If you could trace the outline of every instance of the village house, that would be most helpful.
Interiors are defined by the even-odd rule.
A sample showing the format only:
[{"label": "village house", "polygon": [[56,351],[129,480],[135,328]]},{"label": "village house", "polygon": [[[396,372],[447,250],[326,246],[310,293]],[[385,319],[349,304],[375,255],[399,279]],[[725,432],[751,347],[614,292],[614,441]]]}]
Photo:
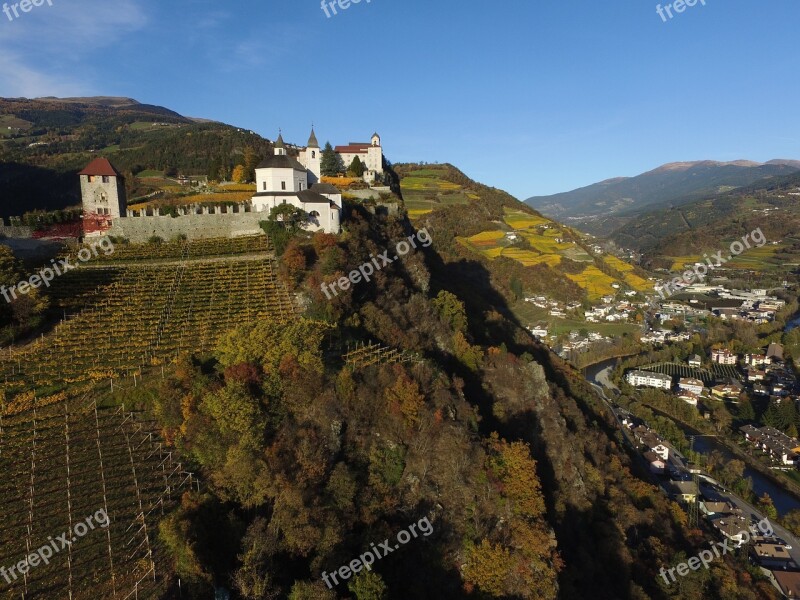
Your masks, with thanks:
[{"label": "village house", "polygon": [[636,387],[651,387],[661,389],[670,390],[672,386],[672,377],[664,374],[638,370],[632,370],[625,376],[628,383]]},{"label": "village house", "polygon": [[783,355],[784,349],[782,345],[777,343],[772,342],[769,346],[767,350],[767,357],[774,360],[783,361]]},{"label": "village house", "polygon": [[745,354],[744,361],[745,365],[755,367],[762,367],[766,365],[771,363],[771,360],[767,358],[767,356],[763,354]]},{"label": "village house", "polygon": [[752,368],[748,368],[746,371],[747,381],[752,382],[762,381],[765,379],[766,375],[765,371]]},{"label": "village house", "polygon": [[711,395],[720,399],[733,398],[738,398],[742,390],[739,386],[732,384],[721,384],[714,386],[711,390]]},{"label": "village house", "polygon": [[704,387],[703,382],[697,379],[693,378],[680,378],[677,386],[679,391],[688,391],[698,396],[702,394]]},{"label": "village house", "polygon": [[735,365],[737,361],[736,355],[732,353],[727,349],[715,349],[717,350],[712,350],[711,355],[712,362],[719,364],[726,365]]},{"label": "village house", "polygon": [[655,452],[649,451],[650,452],[645,452],[643,456],[649,465],[650,472],[654,474],[664,474],[666,467],[666,462],[659,457]]},{"label": "village house", "polygon": [[767,454],[776,461],[784,465],[798,465],[800,462],[800,441],[794,438],[788,436],[782,432],[772,427],[768,427],[756,428],[751,425],[745,425],[739,429],[745,436],[746,440],[754,445]]},{"label": "village house", "polygon": [[667,492],[671,498],[684,503],[694,503],[698,494],[698,485],[692,481],[672,481],[667,484]]},{"label": "village house", "polygon": [[730,503],[726,501],[701,501],[699,504],[700,511],[708,516],[735,513],[741,513],[740,509],[736,508]]},{"label": "village house", "polygon": [[744,538],[745,532],[749,532],[749,520],[740,514],[731,514],[729,513],[716,516],[710,520],[711,525],[723,536],[737,544],[741,544]]},{"label": "village house", "polygon": [[682,400],[693,406],[697,407],[700,399],[700,395],[696,393],[689,390],[681,390],[677,392],[677,397]]},{"label": "village house", "polygon": [[789,598],[793,599],[800,598],[800,572],[785,571],[779,570],[774,570],[769,572],[776,585],[785,598]]},{"label": "village house", "polygon": [[759,541],[752,546],[752,552],[754,557],[761,566],[767,568],[777,568],[784,569],[792,562],[792,558],[787,548],[780,543],[764,541]]}]

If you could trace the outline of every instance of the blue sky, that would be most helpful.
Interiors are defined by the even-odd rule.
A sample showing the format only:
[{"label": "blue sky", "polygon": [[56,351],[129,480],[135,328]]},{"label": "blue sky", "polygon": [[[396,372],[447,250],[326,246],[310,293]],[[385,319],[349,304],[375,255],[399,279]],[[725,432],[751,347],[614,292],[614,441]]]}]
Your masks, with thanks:
[{"label": "blue sky", "polygon": [[0,96],[116,95],[162,105],[189,116],[211,118],[253,130],[272,140],[280,126],[288,142],[305,143],[312,120],[321,142],[365,141],[377,129],[390,161],[451,162],[476,180],[507,190],[519,198],[564,191],[614,176],[634,175],[671,161],[800,158],[800,51],[797,46],[800,5],[797,0],[706,0],[663,23],[652,0],[494,0],[364,0],[328,19],[317,0],[51,0],[11,21],[0,12]]}]

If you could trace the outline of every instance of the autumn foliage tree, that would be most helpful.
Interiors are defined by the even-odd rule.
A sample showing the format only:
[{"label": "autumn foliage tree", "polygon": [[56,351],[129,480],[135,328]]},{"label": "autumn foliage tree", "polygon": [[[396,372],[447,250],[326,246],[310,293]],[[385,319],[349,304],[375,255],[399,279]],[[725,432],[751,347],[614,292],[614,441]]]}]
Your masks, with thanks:
[{"label": "autumn foliage tree", "polygon": [[232,180],[236,183],[245,183],[247,180],[247,171],[245,166],[241,165],[237,165],[233,170],[232,175]]}]

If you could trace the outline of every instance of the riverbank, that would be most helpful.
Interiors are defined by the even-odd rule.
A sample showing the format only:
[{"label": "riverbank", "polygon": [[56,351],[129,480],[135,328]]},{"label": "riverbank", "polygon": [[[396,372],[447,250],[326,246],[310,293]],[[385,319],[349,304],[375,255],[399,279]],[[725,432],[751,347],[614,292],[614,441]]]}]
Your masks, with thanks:
[{"label": "riverbank", "polygon": [[[712,437],[714,443],[722,447],[741,460],[750,468],[769,480],[787,494],[793,497],[800,509],[800,486],[791,481],[779,476],[760,461],[746,453],[733,442],[723,437]],[[645,407],[674,421],[686,434],[699,436],[708,435],[693,426],[659,408],[642,402]],[[706,440],[706,444],[710,443]]]},{"label": "riverbank", "polygon": [[[732,440],[719,437],[697,437],[694,450],[706,455],[713,450],[718,450],[728,455],[728,459],[736,458],[742,460],[746,466],[745,476],[753,479],[753,491],[760,496],[767,492],[775,503],[781,514],[800,507],[800,485],[776,473],[758,459],[747,454]],[[611,380],[611,373],[618,362],[619,358],[609,358],[594,364],[583,371],[588,382],[613,391],[616,387]],[[658,407],[642,403],[649,409],[673,421],[683,432],[685,436],[694,435],[699,436],[708,435],[702,431]]]}]

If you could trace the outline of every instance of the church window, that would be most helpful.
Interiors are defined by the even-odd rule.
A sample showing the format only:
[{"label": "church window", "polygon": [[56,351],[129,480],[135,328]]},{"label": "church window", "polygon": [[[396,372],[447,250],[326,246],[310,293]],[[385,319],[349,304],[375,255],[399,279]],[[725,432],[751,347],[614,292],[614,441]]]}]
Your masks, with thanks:
[{"label": "church window", "polygon": [[286,183],[287,182],[283,181],[281,183],[281,188],[282,190],[286,190]]},{"label": "church window", "polygon": [[314,218],[318,218],[320,215],[320,213],[316,211],[311,211],[309,215],[310,217]]},{"label": "church window", "polygon": [[263,183],[263,191],[266,191],[267,189],[267,183],[265,180]]},{"label": "church window", "polygon": [[312,158],[316,158],[316,152],[314,151],[312,151]]}]

